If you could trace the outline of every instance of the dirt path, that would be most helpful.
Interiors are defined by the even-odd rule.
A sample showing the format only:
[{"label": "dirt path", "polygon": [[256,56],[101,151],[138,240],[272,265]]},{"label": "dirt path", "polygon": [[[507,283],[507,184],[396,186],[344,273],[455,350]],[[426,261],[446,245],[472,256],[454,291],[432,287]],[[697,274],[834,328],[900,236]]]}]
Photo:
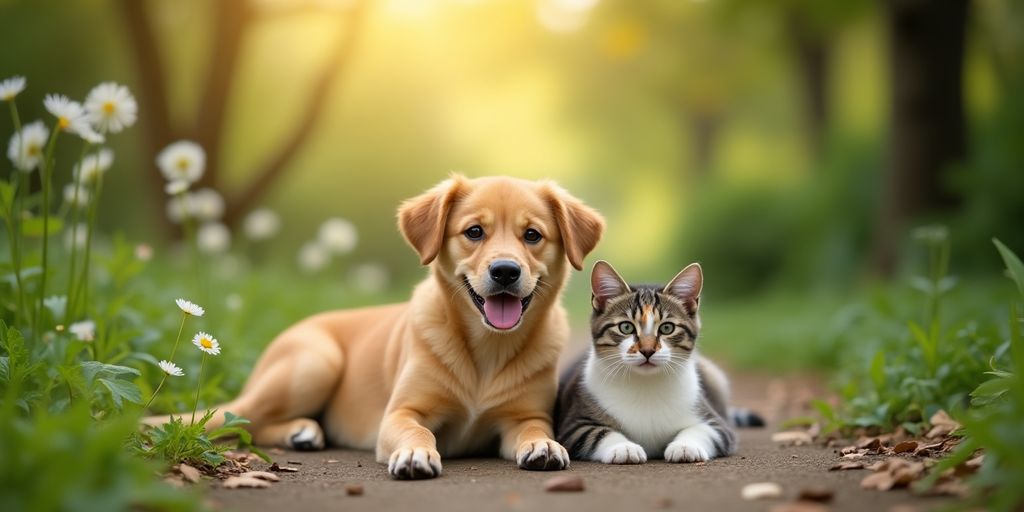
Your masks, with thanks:
[{"label": "dirt path", "polygon": [[[558,473],[527,472],[517,469],[512,462],[495,459],[444,460],[444,475],[436,480],[407,482],[390,480],[384,467],[374,462],[372,453],[347,450],[332,450],[308,453],[285,452],[274,455],[280,463],[299,468],[298,473],[281,473],[281,482],[267,489],[243,490],[211,489],[209,499],[218,508],[243,511],[338,510],[435,510],[448,512],[490,510],[528,511],[581,510],[592,511],[615,510],[764,510],[793,501],[802,489],[813,486],[831,489],[835,494],[828,510],[842,511],[889,510],[901,505],[912,505],[911,510],[926,510],[946,503],[941,499],[915,497],[905,491],[881,492],[860,490],[859,483],[866,471],[827,471],[838,459],[831,449],[807,446],[780,448],[771,441],[772,428],[741,430],[741,448],[735,456],[699,465],[680,465],[654,461],[641,466],[613,466],[575,461],[567,472],[583,477],[587,489],[580,493],[545,493],[544,482]],[[734,384],[738,403],[758,408],[775,418],[792,413],[798,402],[817,391],[813,379],[781,380],[747,376]],[[763,501],[743,501],[740,489],[753,482],[775,482],[783,486],[783,499]],[[361,496],[346,496],[346,484],[361,484],[366,492]],[[265,470],[266,464],[258,463],[255,468]]]}]

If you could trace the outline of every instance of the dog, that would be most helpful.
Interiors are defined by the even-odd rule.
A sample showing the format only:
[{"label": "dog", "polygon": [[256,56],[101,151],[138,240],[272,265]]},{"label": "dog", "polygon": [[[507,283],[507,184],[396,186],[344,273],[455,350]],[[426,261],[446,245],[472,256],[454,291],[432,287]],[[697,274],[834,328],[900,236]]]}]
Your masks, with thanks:
[{"label": "dog", "polygon": [[[551,415],[557,389],[556,364],[570,331],[559,297],[572,267],[579,270],[604,233],[603,217],[554,183],[501,177],[469,179],[456,175],[399,206],[398,227],[424,265],[429,265],[429,277],[416,287],[408,303],[323,313],[306,319],[284,331],[266,348],[237,399],[215,408],[248,418],[255,443],[302,450],[323,448],[326,444],[376,451],[376,458],[395,479],[435,478],[442,473],[442,457],[498,452],[527,470],[562,470],[569,465],[568,452],[554,440]],[[147,418],[147,424],[163,424],[169,417]],[[207,427],[216,428],[224,420],[216,418]]]}]

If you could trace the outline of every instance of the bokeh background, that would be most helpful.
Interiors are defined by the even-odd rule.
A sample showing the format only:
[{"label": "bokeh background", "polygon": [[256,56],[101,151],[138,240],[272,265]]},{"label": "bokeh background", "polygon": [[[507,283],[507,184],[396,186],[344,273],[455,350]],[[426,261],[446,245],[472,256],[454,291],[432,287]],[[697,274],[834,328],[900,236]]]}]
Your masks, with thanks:
[{"label": "bokeh background", "polygon": [[[227,199],[223,221],[232,231],[232,250],[212,256],[200,292],[188,294],[225,313],[220,328],[261,347],[276,329],[319,309],[402,299],[424,272],[394,227],[396,205],[456,171],[471,176],[502,174],[527,178],[553,178],[607,216],[609,230],[592,259],[609,259],[629,281],[665,281],[692,260],[705,265],[705,348],[739,365],[798,368],[835,366],[834,338],[848,327],[851,304],[882,287],[902,287],[923,262],[912,233],[920,225],[943,225],[951,243],[953,272],[981,284],[961,292],[986,297],[997,294],[1002,264],[989,239],[996,236],[1017,252],[1024,250],[1024,6],[1012,0],[937,1],[692,0],[79,0],[2,0],[0,4],[0,75],[25,74],[31,86],[20,98],[23,119],[43,118],[42,96],[53,91],[80,98],[100,80],[126,83],[140,100],[139,125],[111,143],[118,156],[99,215],[107,245],[116,233],[172,255],[181,230],[167,218],[163,180],[153,160],[157,151],[177,139],[192,139],[205,146],[209,160],[201,186],[215,188]],[[347,218],[358,232],[358,243],[316,272],[300,268],[298,254],[327,218]],[[238,228],[255,207],[278,212],[283,228],[271,241],[249,243]],[[578,326],[585,324],[589,305],[586,277],[576,275],[565,299]],[[189,269],[160,286],[190,293]],[[286,297],[263,310],[250,305],[277,294]],[[57,160],[73,160],[78,147],[60,147]]]}]

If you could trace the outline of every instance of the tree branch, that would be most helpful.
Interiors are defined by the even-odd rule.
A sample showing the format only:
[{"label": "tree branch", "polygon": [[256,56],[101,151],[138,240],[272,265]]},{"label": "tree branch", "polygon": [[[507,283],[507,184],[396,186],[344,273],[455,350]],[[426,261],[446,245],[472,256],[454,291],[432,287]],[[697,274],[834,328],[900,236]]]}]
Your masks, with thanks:
[{"label": "tree branch", "polygon": [[289,162],[299,151],[318,122],[323,111],[323,104],[337,81],[346,76],[351,66],[352,57],[365,25],[369,2],[365,0],[356,3],[352,8],[348,17],[347,30],[340,36],[333,53],[321,71],[308,102],[297,126],[277,152],[267,160],[265,164],[254,172],[255,176],[241,192],[229,201],[224,221],[230,226],[236,225],[242,215],[253,207],[269,188],[281,175]]},{"label": "tree branch", "polygon": [[[138,75],[138,96],[140,104],[140,123],[143,127],[145,150],[149,165],[153,163],[158,152],[175,137],[170,123],[166,89],[161,57],[152,26],[145,10],[145,2],[138,0],[119,0],[118,5],[125,23]],[[164,200],[163,181],[158,173],[148,171],[146,180],[150,197],[153,204],[162,204]],[[162,207],[153,210],[156,214],[157,224],[166,237],[174,228],[163,214]]]},{"label": "tree branch", "polygon": [[200,184],[219,189],[221,184],[220,178],[222,139],[226,113],[242,41],[252,18],[248,0],[220,0],[215,3],[214,21],[212,25],[213,48],[208,62],[206,83],[196,119],[195,131],[197,142],[207,151],[207,167]]}]

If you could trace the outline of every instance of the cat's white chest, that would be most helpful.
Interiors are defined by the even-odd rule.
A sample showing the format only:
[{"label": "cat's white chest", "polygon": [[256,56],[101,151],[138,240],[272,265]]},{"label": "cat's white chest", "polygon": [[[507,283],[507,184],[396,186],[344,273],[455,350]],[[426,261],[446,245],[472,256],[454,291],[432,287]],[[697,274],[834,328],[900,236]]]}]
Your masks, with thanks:
[{"label": "cat's white chest", "polygon": [[608,373],[591,362],[587,365],[585,377],[587,388],[605,411],[621,425],[623,435],[641,445],[650,456],[659,456],[680,431],[701,422],[696,410],[701,391],[693,364],[686,365],[686,370],[678,373],[665,372],[655,375],[632,375],[609,378]]}]

